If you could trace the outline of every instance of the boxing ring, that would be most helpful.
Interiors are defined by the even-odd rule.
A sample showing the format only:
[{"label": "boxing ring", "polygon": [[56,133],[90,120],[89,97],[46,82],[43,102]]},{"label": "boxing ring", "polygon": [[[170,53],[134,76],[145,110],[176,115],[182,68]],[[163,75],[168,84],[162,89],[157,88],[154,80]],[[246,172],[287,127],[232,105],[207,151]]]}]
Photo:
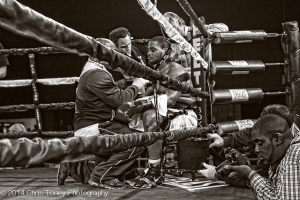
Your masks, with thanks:
[{"label": "boxing ring", "polygon": [[[199,90],[210,94],[210,99],[198,98],[196,100],[197,105],[196,110],[198,121],[198,126],[206,126],[208,121],[208,110],[210,110],[210,123],[214,122],[213,105],[239,104],[261,102],[264,97],[271,96],[285,95],[285,100],[286,104],[293,111],[295,124],[300,125],[298,121],[299,115],[298,101],[299,97],[298,93],[299,69],[299,57],[298,53],[299,37],[299,30],[297,22],[286,22],[282,24],[283,29],[283,33],[267,33],[262,30],[250,30],[238,31],[216,32],[210,35],[205,27],[205,20],[204,16],[198,17],[186,0],[177,0],[177,1],[186,14],[190,17],[191,37],[192,50],[185,39],[178,34],[157,9],[149,0],[137,0],[144,11],[155,20],[158,21],[159,25],[163,28],[167,36],[177,42],[185,52],[190,54],[192,59],[190,72],[193,86]],[[280,37],[285,56],[285,60],[274,63],[265,63],[259,60],[243,60],[221,61],[213,61],[212,56],[212,44],[217,45],[219,44],[250,43],[254,41],[264,41],[270,38],[275,38]],[[283,83],[285,86],[285,91],[273,92],[264,91],[260,88],[214,89],[216,74],[224,74],[239,75],[253,73],[260,73],[264,72],[266,67],[271,67],[274,66],[282,66],[284,69],[284,76]],[[255,119],[246,119],[224,122],[217,122],[217,132],[221,135],[225,135],[228,133],[252,127],[257,120]],[[183,171],[179,170],[180,174]],[[250,160],[256,160],[255,158]],[[171,169],[166,171],[172,171]]]},{"label": "boxing ring", "polygon": [[[165,26],[167,35],[182,45],[183,49],[193,57],[191,68],[191,75],[194,88],[188,86],[167,76],[145,67],[138,69],[132,66],[123,68],[128,74],[133,75],[154,81],[159,81],[164,86],[177,89],[196,97],[197,106],[196,111],[199,127],[204,127],[208,126],[208,107],[210,107],[211,115],[211,123],[213,120],[212,107],[217,104],[236,104],[254,102],[260,102],[266,95],[286,95],[286,103],[293,111],[296,125],[300,127],[300,110],[299,105],[300,97],[299,93],[300,88],[299,51],[299,30],[297,22],[285,22],[283,25],[283,34],[267,33],[264,31],[233,31],[216,33],[212,35],[208,34],[204,27],[205,21],[204,17],[198,18],[187,2],[182,0],[177,0],[191,19],[192,35],[191,44],[177,34],[172,34],[172,30]],[[35,137],[52,138],[67,138],[73,136],[73,131],[43,131],[40,109],[52,110],[69,109],[74,109],[74,102],[67,102],[44,104],[40,102],[37,84],[50,85],[72,85],[79,81],[79,77],[72,77],[39,79],[37,76],[35,62],[35,54],[48,54],[69,53],[76,54],[80,56],[95,55],[101,58],[110,59],[97,52],[92,51],[91,44],[94,44],[93,38],[83,39],[81,35],[76,35],[73,37],[85,41],[81,44],[62,44],[62,41],[56,40],[52,38],[48,38],[50,42],[37,38],[37,33],[29,33],[36,39],[43,42],[51,47],[9,49],[0,50],[0,55],[15,56],[28,56],[29,60],[32,79],[18,80],[0,81],[0,87],[12,88],[15,87],[31,87],[33,92],[33,104],[9,105],[0,107],[0,112],[22,112],[30,110],[34,110],[38,127],[38,131],[34,132],[26,132],[14,134],[0,134],[0,138],[17,138],[24,137],[31,138]],[[211,44],[230,43],[243,43],[250,42],[255,40],[262,41],[270,37],[278,37],[281,36],[282,46],[285,54],[285,58],[283,62],[273,63],[264,63],[258,60],[218,61],[213,61],[211,52],[212,48]],[[225,89],[221,90],[214,90],[211,81],[214,80],[214,75],[218,73],[229,73],[233,75],[244,74],[255,72],[263,72],[266,66],[283,65],[285,74],[285,91],[277,92],[265,92],[258,88]],[[230,132],[254,126],[255,120],[238,121],[218,123],[218,127],[225,132]],[[146,12],[154,14],[156,9],[148,0],[138,0],[139,3]],[[14,32],[20,27],[11,25],[9,20],[0,23],[1,27]],[[67,27],[61,26],[64,30],[69,31]],[[28,22],[29,18],[23,21],[26,25]],[[167,22],[161,22],[162,28]],[[37,19],[42,19],[43,17],[37,15]],[[26,36],[26,34],[18,33],[21,35]],[[83,44],[87,46],[87,48],[83,47]]]}]

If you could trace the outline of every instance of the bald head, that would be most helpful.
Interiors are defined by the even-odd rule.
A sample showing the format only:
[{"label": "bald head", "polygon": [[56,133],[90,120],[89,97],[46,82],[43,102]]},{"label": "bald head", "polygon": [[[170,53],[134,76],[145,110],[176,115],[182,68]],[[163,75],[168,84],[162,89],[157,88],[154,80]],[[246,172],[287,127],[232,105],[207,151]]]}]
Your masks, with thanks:
[{"label": "bald head", "polygon": [[105,38],[98,38],[95,40],[110,48],[114,50],[116,49],[116,45],[110,40]]},{"label": "bald head", "polygon": [[254,125],[251,133],[252,139],[255,144],[255,151],[258,156],[266,161],[271,164],[281,160],[290,144],[293,138],[292,134],[289,128],[289,126],[286,120],[280,116],[273,114],[267,114],[269,115],[262,116]]},{"label": "bald head", "polygon": [[278,115],[284,118],[287,122],[290,127],[292,126],[294,120],[293,119],[293,114],[290,108],[284,105],[280,104],[271,104],[267,106],[262,110],[261,115],[262,116],[269,114],[273,114]]},{"label": "bald head", "polygon": [[271,139],[274,135],[275,133],[279,133],[288,138],[291,136],[289,129],[289,125],[285,119],[278,115],[274,114],[268,114],[263,116],[254,124],[252,131],[258,131],[260,135],[263,135]]}]

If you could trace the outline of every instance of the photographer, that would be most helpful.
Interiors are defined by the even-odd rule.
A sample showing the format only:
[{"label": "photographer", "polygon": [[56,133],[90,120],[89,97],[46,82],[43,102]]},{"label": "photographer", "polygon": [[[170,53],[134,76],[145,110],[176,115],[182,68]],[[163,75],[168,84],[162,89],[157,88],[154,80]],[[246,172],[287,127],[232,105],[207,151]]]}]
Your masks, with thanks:
[{"label": "photographer", "polygon": [[234,166],[225,165],[225,169],[232,171],[229,175],[230,178],[246,178],[249,180],[251,188],[253,189],[254,194],[258,200],[272,199],[276,200],[285,199],[293,200],[300,199],[299,184],[300,186],[300,163],[299,159],[300,151],[300,136],[293,137],[288,124],[286,120],[277,115],[270,114],[262,117],[255,123],[252,130],[251,137],[255,144],[255,152],[262,158],[270,164],[269,174],[269,178],[265,178],[261,176],[255,171],[246,165]]},{"label": "photographer", "polygon": [[[253,142],[251,137],[252,127],[247,129],[241,130],[233,133],[227,134],[229,135],[223,138],[216,134],[209,134],[209,138],[213,140],[213,142],[210,146],[210,148],[215,147],[232,147],[236,148],[246,146],[254,146],[254,142]],[[261,117],[270,114],[274,114],[283,117],[287,122],[294,136],[298,136],[299,129],[293,122],[293,115],[291,111],[287,106],[278,104],[272,104],[267,106],[262,110]],[[215,178],[215,166],[209,165],[204,162],[204,166],[206,169],[197,171],[208,178]],[[262,160],[259,160],[258,164],[256,169],[260,175],[264,177],[268,177],[268,171],[269,165]],[[241,179],[234,180],[236,179],[226,179],[226,182],[232,185],[240,187],[246,185],[244,181],[239,180]]]}]

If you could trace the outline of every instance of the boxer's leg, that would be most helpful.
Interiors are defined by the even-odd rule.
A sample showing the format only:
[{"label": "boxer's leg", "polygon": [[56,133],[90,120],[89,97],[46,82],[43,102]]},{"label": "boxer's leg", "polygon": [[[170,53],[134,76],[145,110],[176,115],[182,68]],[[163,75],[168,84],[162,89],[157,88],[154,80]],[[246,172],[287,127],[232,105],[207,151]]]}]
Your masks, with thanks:
[{"label": "boxer's leg", "polygon": [[[134,185],[135,188],[141,188],[145,189],[148,188],[155,187],[160,184],[162,184],[161,169],[161,160],[163,147],[162,146],[163,142],[162,140],[158,140],[158,141],[148,147],[149,158],[148,165],[148,169],[146,169],[146,172],[140,180],[135,184]],[[143,120],[145,132],[153,132],[157,131],[156,114],[154,109],[152,109],[145,112],[144,112],[143,116]],[[167,118],[163,117],[160,114],[160,123],[164,122]]]}]

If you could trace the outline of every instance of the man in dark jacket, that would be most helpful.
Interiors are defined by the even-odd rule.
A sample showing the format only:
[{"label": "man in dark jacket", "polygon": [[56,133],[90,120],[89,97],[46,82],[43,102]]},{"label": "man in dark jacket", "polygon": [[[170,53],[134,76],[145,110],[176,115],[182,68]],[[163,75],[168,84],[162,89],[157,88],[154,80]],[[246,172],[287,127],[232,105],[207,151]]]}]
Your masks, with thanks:
[{"label": "man in dark jacket", "polygon": [[109,37],[110,40],[116,45],[117,49],[117,51],[132,58],[133,59],[139,62],[143,62],[145,65],[146,63],[147,47],[145,46],[138,46],[134,43],[132,41],[130,32],[126,28],[122,27],[120,27],[110,32]]},{"label": "man in dark jacket", "polygon": [[[95,58],[89,58],[82,71],[76,92],[75,113],[74,126],[75,136],[88,136],[100,134],[106,135],[125,134],[133,133],[138,131],[131,130],[127,125],[119,123],[114,120],[115,115],[115,111],[122,103],[133,101],[142,87],[149,82],[141,78],[134,79],[132,85],[123,90],[118,88],[111,73],[107,70],[108,69]],[[131,166],[136,159],[142,152],[145,148],[137,147],[125,151],[116,153],[114,152],[104,155],[98,155],[98,159],[94,160],[95,168],[90,168],[89,166],[83,167],[79,165],[84,165],[88,162],[70,164],[70,169],[66,169],[67,165],[62,165],[61,174],[58,183],[63,184],[66,177],[66,172],[69,171],[74,179],[83,182],[87,182],[91,185],[98,187],[109,188],[124,188],[125,184],[119,180],[127,169]],[[76,173],[75,171],[80,168],[86,170],[86,173]],[[105,45],[109,47],[109,42]],[[88,171],[91,170],[91,175]]]}]

